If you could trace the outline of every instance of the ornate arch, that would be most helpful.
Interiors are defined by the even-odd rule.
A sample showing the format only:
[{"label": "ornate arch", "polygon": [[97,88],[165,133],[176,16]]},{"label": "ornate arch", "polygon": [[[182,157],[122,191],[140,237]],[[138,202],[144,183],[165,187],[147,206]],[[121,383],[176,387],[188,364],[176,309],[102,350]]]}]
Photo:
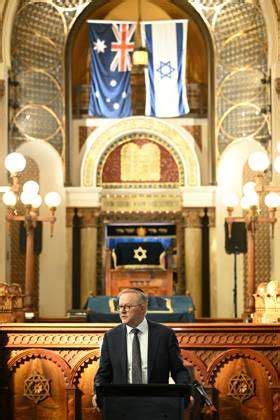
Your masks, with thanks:
[{"label": "ornate arch", "polygon": [[74,367],[71,373],[70,382],[71,385],[74,385],[78,380],[81,373],[90,363],[94,361],[98,361],[100,356],[100,350],[98,349],[94,349],[96,350],[91,351],[83,356],[79,361]]},{"label": "ornate arch", "polygon": [[205,364],[193,351],[187,350],[181,348],[181,353],[183,358],[185,362],[190,363],[190,365],[194,367],[195,369],[196,376],[198,376],[198,380],[205,384],[207,383],[207,368]]},{"label": "ornate arch", "polygon": [[176,161],[179,161],[182,169],[183,186],[200,186],[200,171],[198,159],[195,150],[193,137],[189,133],[181,131],[170,124],[157,119],[146,117],[134,117],[132,118],[127,118],[113,124],[105,129],[94,131],[88,139],[84,147],[84,155],[81,167],[81,185],[85,187],[96,187],[97,183],[99,163],[108,150],[116,141],[120,141],[123,137],[137,133],[145,134],[155,136],[168,146],[173,153]]},{"label": "ornate arch", "polygon": [[218,372],[223,366],[225,364],[232,360],[241,358],[253,360],[256,362],[265,370],[270,386],[278,386],[278,375],[270,361],[263,356],[259,353],[251,349],[243,349],[238,348],[234,349],[231,349],[222,353],[211,362],[208,367],[208,371],[207,378],[208,382],[214,384],[216,376]]},{"label": "ornate arch", "polygon": [[67,385],[70,383],[70,373],[71,369],[67,362],[64,360],[57,354],[50,350],[44,349],[38,349],[28,349],[21,352],[13,357],[9,360],[7,365],[8,369],[12,371],[18,366],[22,363],[32,359],[45,359],[51,361],[59,367],[66,381]]}]

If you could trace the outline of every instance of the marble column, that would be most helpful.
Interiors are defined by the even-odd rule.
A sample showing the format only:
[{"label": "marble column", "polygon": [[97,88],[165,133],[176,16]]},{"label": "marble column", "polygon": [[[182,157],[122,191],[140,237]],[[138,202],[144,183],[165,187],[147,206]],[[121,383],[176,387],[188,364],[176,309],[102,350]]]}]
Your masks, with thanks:
[{"label": "marble column", "polygon": [[216,232],[215,213],[215,209],[211,208],[213,209],[208,209],[209,225],[209,251],[210,273],[210,316],[215,318],[217,315],[217,284],[216,280],[217,276],[217,268],[216,270],[217,262],[217,237]]},{"label": "marble column", "polygon": [[0,276],[1,282],[10,282],[10,270],[9,263],[7,260],[7,252],[9,248],[8,243],[9,239],[7,233],[5,215],[6,217],[6,209],[2,201],[2,194],[5,190],[1,186],[5,187],[8,183],[7,177],[7,173],[4,168],[4,159],[8,152],[7,145],[7,134],[8,130],[7,126],[8,118],[8,109],[7,105],[8,101],[7,97],[8,93],[7,86],[7,72],[4,68],[3,64],[0,63],[0,140],[0,159],[1,163],[0,180],[0,197],[1,201],[0,208],[0,235],[1,239],[0,256]]},{"label": "marble column", "polygon": [[96,294],[97,284],[97,274],[96,276],[97,268],[96,262],[97,258],[97,230],[99,213],[99,209],[87,209],[80,209],[80,213],[82,217],[81,247],[81,304],[83,305],[86,301],[90,293],[94,295]]},{"label": "marble column", "polygon": [[184,222],[185,257],[185,273],[186,291],[190,292],[196,308],[196,317],[202,317],[202,259],[201,255],[202,245],[201,218],[203,211],[199,208],[192,208],[194,209],[183,210]]},{"label": "marble column", "polygon": [[67,311],[68,309],[69,311],[72,307],[72,261],[73,239],[73,218],[74,212],[73,208],[68,208],[66,212],[66,273],[67,277],[66,286],[66,299],[65,297]]}]

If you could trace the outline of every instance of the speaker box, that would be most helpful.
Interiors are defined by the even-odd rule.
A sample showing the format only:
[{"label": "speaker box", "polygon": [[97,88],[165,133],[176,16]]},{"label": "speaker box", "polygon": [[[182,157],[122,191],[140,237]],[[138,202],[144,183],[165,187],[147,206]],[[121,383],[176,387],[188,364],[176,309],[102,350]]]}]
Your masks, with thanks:
[{"label": "speaker box", "polygon": [[241,253],[246,253],[247,251],[247,232],[245,224],[245,222],[233,222],[231,225],[231,235],[229,238],[229,227],[227,222],[225,222],[225,249],[228,254]]}]

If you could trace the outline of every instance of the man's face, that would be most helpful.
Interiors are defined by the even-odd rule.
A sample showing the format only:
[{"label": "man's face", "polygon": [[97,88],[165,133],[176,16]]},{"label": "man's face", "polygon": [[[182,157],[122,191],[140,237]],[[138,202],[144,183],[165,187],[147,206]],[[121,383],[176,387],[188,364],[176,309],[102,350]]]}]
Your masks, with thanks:
[{"label": "man's face", "polygon": [[119,303],[120,308],[119,313],[122,322],[132,327],[136,327],[143,321],[146,311],[146,305],[142,303],[139,303],[139,297],[137,293],[129,292],[130,293],[125,293],[120,296]]}]

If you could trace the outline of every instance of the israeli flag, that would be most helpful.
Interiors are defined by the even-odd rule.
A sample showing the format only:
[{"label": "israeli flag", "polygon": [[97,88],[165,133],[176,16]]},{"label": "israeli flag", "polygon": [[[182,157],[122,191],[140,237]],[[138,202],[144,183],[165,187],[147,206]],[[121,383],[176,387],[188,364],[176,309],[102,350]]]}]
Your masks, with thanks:
[{"label": "israeli flag", "polygon": [[165,118],[182,116],[188,113],[189,109],[186,92],[186,53],[188,20],[167,20],[163,21],[142,22],[141,26],[142,42],[148,52],[148,69],[145,70],[146,100],[145,115],[150,116],[161,117]]}]

